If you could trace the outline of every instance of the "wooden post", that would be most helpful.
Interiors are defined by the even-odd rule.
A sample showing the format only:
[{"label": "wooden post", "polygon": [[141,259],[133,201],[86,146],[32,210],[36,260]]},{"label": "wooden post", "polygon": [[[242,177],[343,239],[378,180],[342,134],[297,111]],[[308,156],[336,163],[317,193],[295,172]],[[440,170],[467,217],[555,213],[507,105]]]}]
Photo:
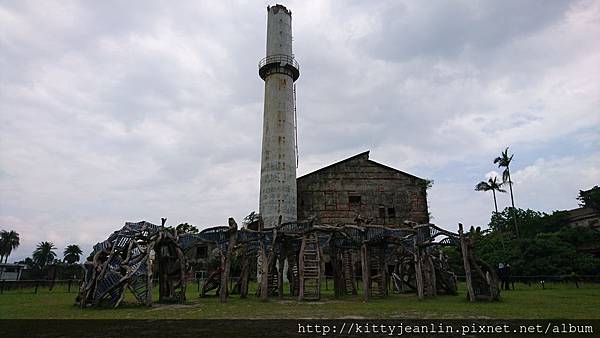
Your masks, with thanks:
[{"label": "wooden post", "polygon": [[146,302],[146,306],[151,307],[152,305],[152,295],[153,283],[152,279],[153,273],[153,269],[151,257],[151,253],[153,249],[153,245],[149,245],[146,252],[147,256],[146,260],[147,264],[147,287]]},{"label": "wooden post", "polygon": [[436,296],[437,294],[437,286],[435,266],[432,259],[431,255],[428,254],[427,259],[428,257],[428,263],[430,267],[431,275],[431,279],[430,277],[431,283],[431,294],[432,296]]},{"label": "wooden post", "polygon": [[248,289],[249,267],[249,259],[247,253],[247,249],[245,245],[244,245],[241,252],[242,259],[241,264],[242,265],[241,270],[240,276],[241,280],[240,291],[240,298],[243,298],[242,299],[247,297]]},{"label": "wooden post", "polygon": [[414,259],[416,279],[418,300],[424,299],[424,292],[423,277],[422,264],[421,259],[420,250],[417,244],[417,237],[416,234],[413,238],[413,243]]},{"label": "wooden post", "polygon": [[233,218],[229,218],[228,222],[229,226],[228,233],[229,231],[229,240],[227,250],[224,256],[222,256],[222,268],[221,281],[220,283],[221,287],[219,295],[221,304],[227,302],[228,290],[228,279],[230,270],[231,260],[234,248],[236,244],[237,234],[237,224]]},{"label": "wooden post", "polygon": [[384,290],[384,294],[380,296],[384,297],[388,297],[388,289],[387,291],[388,283],[388,272],[387,265],[385,257],[386,257],[385,252],[385,247],[386,246],[382,245],[383,246],[381,250],[382,254],[380,258],[380,269],[381,278],[383,285],[382,289]]},{"label": "wooden post", "polygon": [[[261,301],[267,301],[268,297],[268,289],[269,267],[270,261],[269,256],[267,253],[266,248],[264,243],[265,239],[261,236],[260,243],[259,242],[260,248],[261,270],[260,297]],[[276,238],[276,232],[274,232],[273,245]],[[264,232],[260,235],[264,235]]]},{"label": "wooden post", "polygon": [[178,245],[177,244],[176,249],[176,250],[178,257],[180,261],[180,269],[181,273],[180,278],[180,286],[181,290],[180,291],[181,293],[180,297],[179,302],[183,304],[186,300],[187,279],[186,268],[186,262],[183,251],[182,251]]},{"label": "wooden post", "polygon": [[[342,287],[340,275],[340,269],[338,261],[338,251],[335,245],[333,239],[330,243],[331,259],[330,263],[332,267],[333,280],[334,296],[335,298],[339,298],[342,293]],[[326,290],[328,290],[327,279],[326,280]]]},{"label": "wooden post", "polygon": [[[284,249],[280,253],[278,257],[278,287],[278,299],[283,299],[283,275],[285,264],[285,247],[282,248]],[[284,245],[285,243],[281,244]]]},{"label": "wooden post", "polygon": [[459,222],[459,235],[461,248],[461,252],[463,257],[463,261],[467,286],[469,299],[471,302],[475,302],[475,296],[472,283],[471,269],[469,260],[468,245],[465,237],[463,231],[463,225]]},{"label": "wooden post", "polygon": [[362,268],[363,290],[364,301],[369,301],[370,297],[370,270],[368,256],[368,251],[367,244],[363,243],[361,246],[361,262]]}]

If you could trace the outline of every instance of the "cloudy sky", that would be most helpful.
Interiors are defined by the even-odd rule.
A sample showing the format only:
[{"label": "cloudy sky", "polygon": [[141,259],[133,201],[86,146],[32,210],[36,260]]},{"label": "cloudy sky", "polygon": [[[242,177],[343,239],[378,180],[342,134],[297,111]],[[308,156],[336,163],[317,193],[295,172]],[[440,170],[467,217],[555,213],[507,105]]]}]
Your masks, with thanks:
[{"label": "cloudy sky", "polygon": [[[21,244],[9,261],[27,257],[39,241],[53,241],[61,253],[66,244],[79,244],[86,251],[128,221],[146,220],[157,224],[165,216],[171,226],[185,221],[203,227],[224,224],[229,216],[240,219],[258,207],[263,87],[256,64],[265,54],[267,1],[6,1],[0,1],[0,229],[15,230],[21,234]],[[455,231],[458,221],[468,225],[487,225],[493,204],[491,195],[473,190],[475,184],[498,170],[491,161],[508,145],[514,154],[513,175],[516,206],[545,211],[575,208],[578,191],[600,183],[600,1],[317,1],[287,1],[293,13],[294,52],[302,70],[297,92],[300,175],[366,150],[371,150],[371,159],[435,182],[428,199],[434,223]],[[510,205],[509,196],[501,195],[499,207]]]}]

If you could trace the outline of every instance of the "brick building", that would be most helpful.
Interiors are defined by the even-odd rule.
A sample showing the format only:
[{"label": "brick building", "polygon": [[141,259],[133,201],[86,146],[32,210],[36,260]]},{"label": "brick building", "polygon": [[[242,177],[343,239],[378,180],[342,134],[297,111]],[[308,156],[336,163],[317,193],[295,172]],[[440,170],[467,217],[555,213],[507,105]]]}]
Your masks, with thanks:
[{"label": "brick building", "polygon": [[298,219],[303,220],[315,216],[324,224],[336,224],[341,223],[352,224],[359,213],[364,219],[372,219],[372,224],[393,225],[400,225],[406,220],[422,223],[427,223],[429,219],[426,194],[427,180],[409,174],[373,161],[369,159],[369,150],[302,176],[297,179],[297,187]]}]

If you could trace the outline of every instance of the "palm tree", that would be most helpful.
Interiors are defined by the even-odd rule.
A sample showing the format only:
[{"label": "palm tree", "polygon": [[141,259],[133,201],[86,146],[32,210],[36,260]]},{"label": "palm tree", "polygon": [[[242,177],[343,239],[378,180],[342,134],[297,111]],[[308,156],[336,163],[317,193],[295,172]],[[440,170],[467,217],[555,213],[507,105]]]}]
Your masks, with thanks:
[{"label": "palm tree", "polygon": [[39,265],[42,270],[48,263],[52,263],[56,257],[56,253],[54,251],[56,248],[52,242],[48,242],[44,241],[45,242],[40,242],[33,253],[32,257],[34,262]]},{"label": "palm tree", "polygon": [[4,257],[5,264],[12,251],[18,247],[20,243],[19,234],[16,232],[11,230],[11,231],[2,230],[0,233],[0,263]]},{"label": "palm tree", "polygon": [[476,192],[477,191],[492,191],[493,195],[495,208],[495,212],[498,213],[498,210],[496,196],[495,191],[501,192],[505,192],[507,191],[503,189],[500,187],[504,184],[502,183],[498,183],[497,181],[497,177],[493,177],[488,179],[488,182],[482,181],[478,183],[475,187]]},{"label": "palm tree", "polygon": [[80,256],[82,253],[82,251],[78,245],[72,244],[74,245],[68,245],[65,249],[63,253],[64,257],[64,261],[66,262],[70,265],[75,263],[79,261],[80,260]]},{"label": "palm tree", "polygon": [[511,198],[511,202],[515,227],[516,236],[519,237],[519,234],[517,222],[516,212],[512,187],[512,182],[510,174],[510,170],[509,166],[513,158],[514,154],[508,155],[508,151],[509,147],[507,147],[503,153],[502,151],[501,156],[494,159],[494,164],[498,164],[498,168],[504,167],[505,169],[503,172],[503,181],[504,183],[508,182],[509,186],[510,194]]}]

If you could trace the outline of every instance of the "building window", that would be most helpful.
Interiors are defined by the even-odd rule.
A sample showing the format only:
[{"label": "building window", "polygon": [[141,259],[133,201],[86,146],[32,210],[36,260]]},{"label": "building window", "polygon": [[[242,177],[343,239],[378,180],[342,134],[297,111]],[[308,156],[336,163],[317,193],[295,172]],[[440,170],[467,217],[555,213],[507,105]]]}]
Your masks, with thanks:
[{"label": "building window", "polygon": [[387,209],[388,213],[388,217],[393,218],[397,217],[396,216],[395,209],[394,207],[391,207]]},{"label": "building window", "polygon": [[385,211],[386,211],[384,206],[380,206],[379,209],[379,217],[381,218],[385,218]]},{"label": "building window", "polygon": [[333,192],[326,192],[325,195],[326,200],[325,202],[326,206],[335,206],[336,204],[335,193]]},{"label": "building window", "polygon": [[350,195],[349,198],[349,204],[360,204],[361,202],[361,196],[359,195]]}]

